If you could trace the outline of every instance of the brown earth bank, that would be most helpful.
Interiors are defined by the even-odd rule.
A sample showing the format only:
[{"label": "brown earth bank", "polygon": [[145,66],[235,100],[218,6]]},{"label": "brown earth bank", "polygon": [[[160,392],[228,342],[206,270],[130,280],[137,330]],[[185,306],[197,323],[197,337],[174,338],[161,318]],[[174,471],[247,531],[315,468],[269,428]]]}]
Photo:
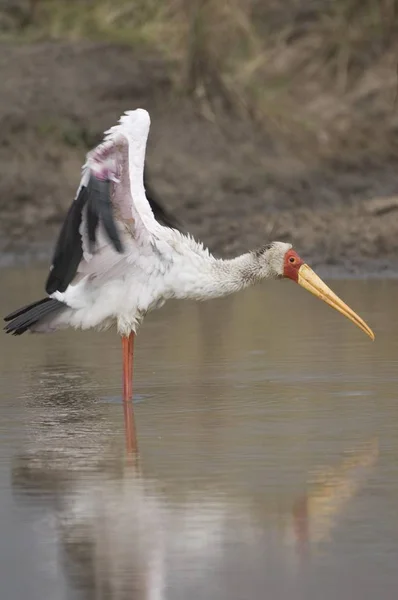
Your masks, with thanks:
[{"label": "brown earth bank", "polygon": [[48,261],[51,245],[67,208],[75,193],[85,152],[101,139],[102,132],[111,126],[125,110],[143,106],[150,112],[152,123],[147,158],[149,180],[156,193],[191,233],[220,255],[229,256],[261,245],[273,239],[291,242],[302,256],[316,266],[328,266],[342,272],[382,274],[398,271],[398,175],[394,159],[373,162],[365,151],[360,161],[325,158],[315,149],[278,133],[276,127],[259,126],[250,120],[180,96],[172,89],[169,65],[156,56],[140,56],[130,48],[98,43],[60,43],[44,42],[24,45],[8,43],[0,44],[0,216],[0,252],[3,264],[20,253],[25,257],[39,256]]}]

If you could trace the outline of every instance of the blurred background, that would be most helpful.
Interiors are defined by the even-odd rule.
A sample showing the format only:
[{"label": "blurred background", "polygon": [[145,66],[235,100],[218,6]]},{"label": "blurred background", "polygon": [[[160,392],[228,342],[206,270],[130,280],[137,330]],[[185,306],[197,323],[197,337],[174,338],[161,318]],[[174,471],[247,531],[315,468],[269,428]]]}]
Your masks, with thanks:
[{"label": "blurred background", "polygon": [[328,265],[344,271],[382,272],[395,267],[398,250],[398,175],[396,165],[398,150],[398,102],[397,98],[398,0],[149,0],[0,0],[0,163],[0,249],[3,256],[28,249],[47,258],[54,236],[78,185],[80,168],[86,153],[125,110],[141,106],[149,110],[152,120],[147,163],[150,186],[190,231],[223,256],[230,255],[275,239],[291,241],[313,265]]}]

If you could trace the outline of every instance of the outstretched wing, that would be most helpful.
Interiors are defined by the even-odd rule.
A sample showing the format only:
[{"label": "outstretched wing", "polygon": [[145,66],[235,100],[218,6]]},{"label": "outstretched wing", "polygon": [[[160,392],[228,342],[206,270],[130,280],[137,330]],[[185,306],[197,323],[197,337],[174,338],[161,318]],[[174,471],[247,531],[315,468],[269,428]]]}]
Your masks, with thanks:
[{"label": "outstretched wing", "polygon": [[[104,141],[88,154],[78,192],[68,212],[57,241],[50,271],[46,284],[46,292],[50,295],[56,292],[64,292],[79,271],[86,273],[95,270],[95,265],[104,265],[109,270],[110,266],[120,262],[127,246],[133,241],[135,249],[139,246],[149,245],[154,237],[158,236],[162,226],[178,228],[178,223],[161,205],[151,191],[148,198],[145,193],[144,178],[145,152],[150,123],[149,114],[144,110],[139,109],[124,113],[118,124],[105,133]],[[101,255],[101,260],[94,260]]]}]

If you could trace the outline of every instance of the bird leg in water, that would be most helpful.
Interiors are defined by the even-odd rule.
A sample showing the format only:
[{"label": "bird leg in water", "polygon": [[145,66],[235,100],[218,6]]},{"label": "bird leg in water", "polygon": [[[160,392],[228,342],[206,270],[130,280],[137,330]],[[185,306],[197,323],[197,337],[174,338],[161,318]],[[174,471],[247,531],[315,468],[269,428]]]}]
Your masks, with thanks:
[{"label": "bird leg in water", "polygon": [[134,336],[134,331],[127,337],[123,336],[122,340],[123,356],[123,401],[132,401],[133,397],[132,383],[133,375],[133,358]]},{"label": "bird leg in water", "polygon": [[124,421],[125,428],[125,432],[126,450],[128,455],[137,455],[138,451],[138,444],[136,434],[135,421],[134,417],[133,404],[131,400],[127,401],[123,401]]},{"label": "bird leg in water", "polygon": [[132,332],[128,337],[123,336],[122,340],[123,356],[123,397],[124,419],[125,426],[126,448],[128,454],[133,454],[137,453],[138,449],[135,426],[133,406],[133,391],[132,387],[133,369],[133,362],[134,332]]}]

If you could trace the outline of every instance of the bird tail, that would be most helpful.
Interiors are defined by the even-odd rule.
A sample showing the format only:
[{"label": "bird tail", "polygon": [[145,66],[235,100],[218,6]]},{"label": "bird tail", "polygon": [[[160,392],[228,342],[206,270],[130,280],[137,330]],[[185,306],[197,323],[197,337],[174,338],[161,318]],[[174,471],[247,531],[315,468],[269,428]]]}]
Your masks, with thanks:
[{"label": "bird tail", "polygon": [[11,333],[14,335],[20,335],[24,333],[28,330],[35,330],[37,326],[48,322],[50,318],[56,316],[65,309],[68,308],[64,303],[52,298],[47,297],[23,307],[7,315],[4,319],[7,323],[4,329],[7,333]]}]

